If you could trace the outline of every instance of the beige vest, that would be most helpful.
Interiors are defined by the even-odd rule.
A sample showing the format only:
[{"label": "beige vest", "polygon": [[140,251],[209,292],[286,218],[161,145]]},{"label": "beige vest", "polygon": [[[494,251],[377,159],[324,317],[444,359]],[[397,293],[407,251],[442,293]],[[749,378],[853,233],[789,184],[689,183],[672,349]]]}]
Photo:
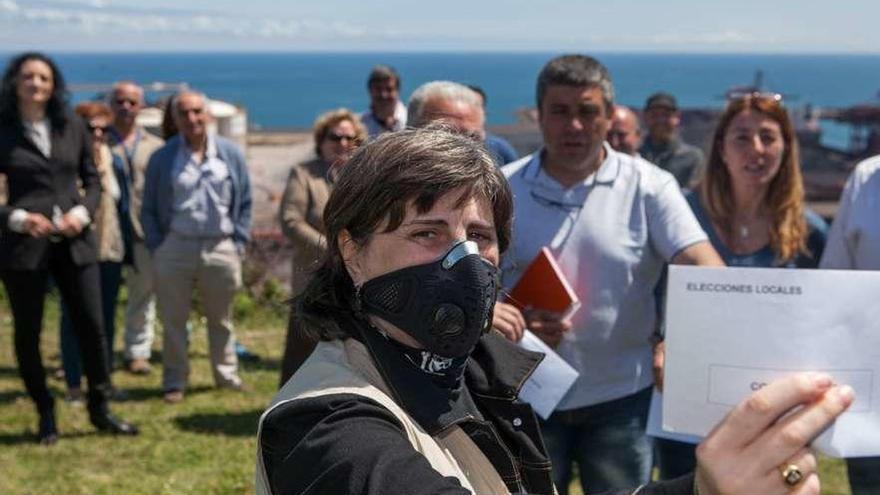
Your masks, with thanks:
[{"label": "beige vest", "polygon": [[[135,238],[142,241],[144,237],[143,231],[140,221],[140,214],[142,205],[145,173],[151,154],[163,146],[163,140],[151,134],[143,128],[139,128],[142,134],[131,163],[126,164],[132,182],[130,186],[130,214]],[[123,161],[127,162],[127,155],[123,143],[118,143],[111,148],[113,152],[122,157]]]},{"label": "beige vest", "polygon": [[110,150],[106,145],[102,145],[94,159],[102,190],[93,221],[99,261],[121,262],[124,258],[125,251],[116,204],[117,200],[113,195],[112,191],[119,191],[119,186],[113,170],[113,158]]},{"label": "beige vest", "polygon": [[[263,420],[276,406],[294,400],[336,394],[356,394],[372,399],[390,411],[400,421],[413,448],[427,459],[435,470],[443,476],[458,478],[463,487],[478,495],[509,494],[508,489],[491,463],[461,428],[452,426],[434,438],[423,430],[391,397],[385,384],[365,347],[353,338],[345,341],[321,342],[307,361],[283,387],[260,418],[258,434],[258,446],[261,442]],[[261,453],[258,447],[256,474],[256,491],[258,495],[272,495]]]}]

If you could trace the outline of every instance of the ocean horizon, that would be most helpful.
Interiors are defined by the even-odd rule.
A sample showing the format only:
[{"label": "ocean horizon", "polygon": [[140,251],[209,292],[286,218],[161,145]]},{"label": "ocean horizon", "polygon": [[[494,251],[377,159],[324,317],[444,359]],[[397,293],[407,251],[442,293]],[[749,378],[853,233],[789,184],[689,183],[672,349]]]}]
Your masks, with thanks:
[{"label": "ocean horizon", "polygon": [[[401,75],[404,102],[418,85],[431,80],[444,79],[482,86],[488,95],[487,124],[498,125],[515,123],[518,110],[534,106],[537,71],[557,52],[429,52],[141,52],[70,52],[48,53],[58,62],[69,86],[107,84],[121,79],[140,82],[184,82],[213,98],[245,106],[252,129],[279,130],[309,129],[318,113],[342,106],[359,112],[369,106],[365,80],[371,67],[379,63],[394,66]],[[640,108],[649,94],[662,90],[675,94],[682,108],[721,108],[726,90],[734,86],[751,84],[759,70],[763,73],[763,88],[783,95],[785,104],[791,108],[807,105],[840,107],[866,103],[880,104],[880,54],[796,54],[598,53],[591,54],[605,64],[611,73],[618,103]],[[845,141],[844,130],[834,124],[822,124],[831,141]],[[95,98],[94,90],[73,92],[74,102]],[[0,55],[5,63],[12,54],[7,52]]]}]

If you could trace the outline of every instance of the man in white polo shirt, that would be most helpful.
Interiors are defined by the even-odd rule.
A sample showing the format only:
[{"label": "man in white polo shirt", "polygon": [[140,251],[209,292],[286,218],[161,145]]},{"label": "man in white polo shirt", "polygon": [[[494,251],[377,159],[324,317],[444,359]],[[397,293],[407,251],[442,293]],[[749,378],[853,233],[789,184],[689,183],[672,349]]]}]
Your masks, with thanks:
[{"label": "man in white polo shirt", "polygon": [[652,447],[644,432],[652,383],[652,338],[657,320],[653,291],[665,263],[723,265],[694,217],[672,175],[637,157],[615,152],[604,140],[611,123],[614,99],[613,88],[606,68],[593,58],[569,54],[549,61],[540,73],[537,84],[537,101],[544,148],[502,169],[513,187],[515,216],[512,243],[502,262],[504,286],[510,290],[542,247],[548,245],[583,304],[570,321],[560,321],[559,315],[531,312],[525,314],[528,327],[581,373],[579,377],[542,429],[553,464],[554,480],[560,493],[567,494],[572,462],[577,462],[585,494],[641,484],[649,480]]}]

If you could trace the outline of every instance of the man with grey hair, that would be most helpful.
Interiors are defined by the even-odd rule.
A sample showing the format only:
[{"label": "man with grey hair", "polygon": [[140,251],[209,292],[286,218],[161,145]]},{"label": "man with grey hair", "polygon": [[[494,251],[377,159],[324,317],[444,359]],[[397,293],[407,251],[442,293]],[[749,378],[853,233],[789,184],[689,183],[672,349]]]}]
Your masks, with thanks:
[{"label": "man with grey hair", "polygon": [[621,105],[615,105],[614,110],[612,115],[611,126],[608,132],[607,140],[612,148],[616,151],[634,156],[639,156],[639,149],[641,145],[642,139],[640,124],[637,115],[629,107]]},{"label": "man with grey hair", "polygon": [[144,242],[144,233],[139,218],[143,196],[144,175],[149,157],[164,144],[162,140],[146,131],[137,124],[137,117],[144,104],[144,89],[130,81],[122,81],[114,84],[109,103],[114,115],[113,125],[109,133],[111,150],[123,160],[126,180],[121,185],[124,192],[123,198],[129,201],[123,208],[129,213],[120,217],[120,227],[130,249],[126,254],[128,264],[125,276],[128,295],[125,316],[124,339],[124,355],[125,369],[134,374],[147,374],[152,370],[149,361],[154,338],[155,306],[151,256]]},{"label": "man with grey hair", "polygon": [[605,141],[611,122],[615,94],[607,69],[595,59],[581,55],[567,55],[553,59],[544,66],[537,80],[537,106],[544,147],[533,154],[502,168],[514,194],[513,240],[502,261],[502,285],[509,291],[543,247],[548,247],[583,306],[566,320],[562,314],[533,309],[525,312],[526,327],[554,349],[580,373],[574,384],[542,427],[545,443],[552,461],[554,481],[559,492],[567,494],[572,463],[577,462],[584,494],[643,484],[650,480],[651,446],[645,428],[652,387],[653,339],[656,315],[653,291],[665,263],[717,265],[723,264],[691,211],[672,175],[637,157],[614,151]]},{"label": "man with grey hair", "polygon": [[[515,148],[504,138],[487,130],[484,141],[484,145],[491,155],[496,163],[500,166],[517,160],[519,156]],[[466,85],[479,95],[484,114],[488,115],[488,101],[486,92],[480,86],[473,84]]]},{"label": "man with grey hair", "polygon": [[[443,122],[485,144],[487,134],[485,128],[485,115],[482,98],[476,91],[462,84],[450,81],[432,81],[422,85],[413,92],[408,103],[408,122],[411,127],[423,127],[434,122]],[[497,165],[504,165],[503,158],[489,148],[490,154]]]},{"label": "man with grey hair", "polygon": [[249,176],[243,152],[233,143],[208,131],[211,118],[206,97],[199,92],[185,91],[175,96],[170,107],[180,133],[151,156],[147,169],[141,218],[147,245],[153,256],[159,314],[165,331],[163,343],[163,394],[166,402],[174,403],[182,401],[189,376],[187,323],[194,289],[198,287],[207,323],[209,349],[214,381],[220,387],[241,390],[242,384],[238,371],[231,308],[234,295],[241,283],[241,261],[249,235],[251,219],[251,197]]},{"label": "man with grey hair", "polygon": [[432,81],[422,85],[414,91],[409,100],[407,121],[411,127],[423,127],[430,123],[437,122],[444,122],[464,133],[471,135],[481,141],[485,138],[484,121],[484,114],[479,96],[476,92],[461,84],[449,81]]}]

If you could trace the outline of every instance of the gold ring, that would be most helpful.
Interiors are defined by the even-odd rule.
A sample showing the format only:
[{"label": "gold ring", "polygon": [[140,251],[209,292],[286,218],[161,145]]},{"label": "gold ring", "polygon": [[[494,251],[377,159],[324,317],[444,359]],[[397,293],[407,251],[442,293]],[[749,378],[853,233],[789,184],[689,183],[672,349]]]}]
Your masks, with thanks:
[{"label": "gold ring", "polygon": [[780,471],[785,483],[789,486],[794,486],[798,484],[804,477],[803,473],[798,466],[793,464],[790,464],[781,469],[780,467]]}]

